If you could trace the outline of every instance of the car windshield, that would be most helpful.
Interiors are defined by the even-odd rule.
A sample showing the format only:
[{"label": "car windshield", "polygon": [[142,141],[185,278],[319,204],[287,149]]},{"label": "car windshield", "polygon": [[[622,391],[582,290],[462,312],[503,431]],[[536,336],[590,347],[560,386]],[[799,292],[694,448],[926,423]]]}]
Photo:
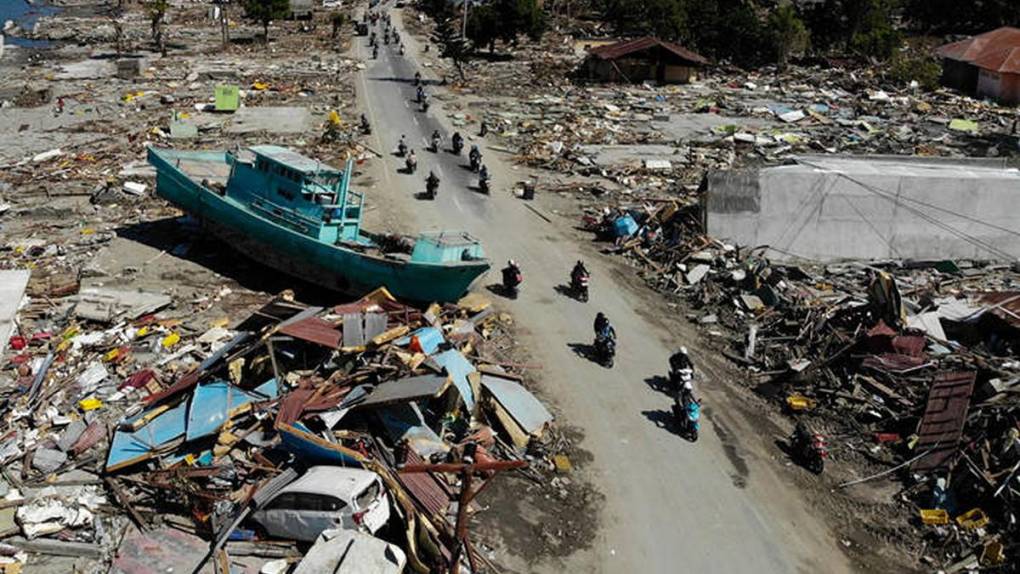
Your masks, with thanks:
[{"label": "car windshield", "polygon": [[374,482],[358,495],[356,499],[356,503],[359,509],[367,509],[375,500],[379,496],[380,486],[378,482]]}]

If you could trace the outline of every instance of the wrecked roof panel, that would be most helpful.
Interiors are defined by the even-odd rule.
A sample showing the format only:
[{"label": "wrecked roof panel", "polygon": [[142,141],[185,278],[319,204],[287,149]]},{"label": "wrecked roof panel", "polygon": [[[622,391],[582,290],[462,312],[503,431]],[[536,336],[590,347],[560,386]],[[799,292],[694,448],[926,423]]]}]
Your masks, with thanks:
[{"label": "wrecked roof panel", "polygon": [[481,383],[527,433],[532,434],[540,432],[548,423],[552,421],[553,417],[541,402],[536,399],[527,389],[510,379],[484,374],[481,378]]},{"label": "wrecked roof panel", "polygon": [[376,407],[389,404],[435,398],[441,395],[450,384],[450,377],[438,375],[423,375],[385,382],[374,387],[366,398],[352,406],[359,407]]},{"label": "wrecked roof panel", "polygon": [[976,372],[950,372],[937,374],[931,386],[925,411],[917,432],[919,438],[914,452],[927,454],[914,462],[911,468],[915,471],[932,470],[945,466],[956,452],[966,419],[976,377]]}]

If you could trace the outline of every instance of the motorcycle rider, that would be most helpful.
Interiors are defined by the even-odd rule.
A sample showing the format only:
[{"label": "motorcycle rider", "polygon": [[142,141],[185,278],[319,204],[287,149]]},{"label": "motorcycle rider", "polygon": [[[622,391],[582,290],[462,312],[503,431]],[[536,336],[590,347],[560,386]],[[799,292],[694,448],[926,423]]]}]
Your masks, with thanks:
[{"label": "motorcycle rider", "polygon": [[479,171],[479,187],[483,192],[488,193],[489,187],[489,181],[490,177],[486,166],[482,165]]},{"label": "motorcycle rider", "polygon": [[371,127],[367,118],[364,114],[361,114],[360,119],[360,126],[363,133],[367,134],[371,132]]},{"label": "motorcycle rider", "polygon": [[378,45],[374,45],[376,46],[373,46],[373,59],[377,59],[378,57]]},{"label": "motorcycle rider", "polygon": [[479,133],[480,137],[485,137],[489,129],[487,124],[485,120],[484,119],[481,121]]},{"label": "motorcycle rider", "polygon": [[441,135],[438,129],[432,133],[431,138],[432,147],[434,152],[438,152],[440,147],[441,139]]},{"label": "motorcycle rider", "polygon": [[421,81],[422,78],[421,73],[416,71],[415,73],[414,80],[414,85],[420,87]]},{"label": "motorcycle rider", "polygon": [[511,292],[515,294],[517,288],[522,279],[522,274],[519,266],[513,259],[509,259],[506,267],[502,269],[502,274],[504,287],[508,288]]},{"label": "motorcycle rider", "polygon": [[407,152],[408,148],[406,144],[405,138],[405,134],[402,134],[399,141],[397,148],[399,156],[405,156]]},{"label": "motorcycle rider", "polygon": [[440,181],[433,171],[430,171],[427,180],[426,178],[427,192],[431,197],[435,197],[437,193],[438,187]]},{"label": "motorcycle rider", "polygon": [[411,173],[415,173],[417,164],[417,159],[415,153],[413,149],[410,149],[405,162],[407,170]]},{"label": "motorcycle rider", "polygon": [[692,361],[685,346],[681,346],[674,354],[670,356],[669,361],[671,378],[685,373],[689,376],[683,378],[683,387],[677,389],[678,395],[689,394],[693,396],[693,376],[694,366]]},{"label": "motorcycle rider", "polygon": [[581,260],[578,260],[573,268],[571,272],[571,280],[573,284],[577,284],[580,278],[586,275],[590,275],[584,264]]},{"label": "motorcycle rider", "polygon": [[598,312],[594,321],[593,329],[594,328],[596,339],[607,337],[615,340],[616,336],[615,331],[609,320],[602,312]]},{"label": "motorcycle rider", "polygon": [[416,99],[418,103],[421,103],[424,99],[425,93],[424,95],[424,90],[422,86],[418,85],[416,92]]},{"label": "motorcycle rider", "polygon": [[471,149],[469,152],[469,159],[471,166],[473,170],[478,170],[480,166],[481,158],[481,153],[479,150],[477,145],[472,145]]},{"label": "motorcycle rider", "polygon": [[453,149],[455,153],[459,154],[463,146],[463,138],[459,132],[455,132],[452,137],[452,143]]}]

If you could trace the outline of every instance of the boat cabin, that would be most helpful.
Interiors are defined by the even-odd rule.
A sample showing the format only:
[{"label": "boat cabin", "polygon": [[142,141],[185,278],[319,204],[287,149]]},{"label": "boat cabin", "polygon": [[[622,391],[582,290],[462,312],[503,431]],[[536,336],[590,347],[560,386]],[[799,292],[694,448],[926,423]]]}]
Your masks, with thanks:
[{"label": "boat cabin", "polygon": [[456,232],[441,231],[437,232],[425,232],[420,234],[415,242],[410,261],[426,263],[447,263],[477,260],[481,260],[485,258],[480,242],[465,232]]},{"label": "boat cabin", "polygon": [[270,145],[248,147],[247,153],[232,155],[232,167],[226,193],[228,197],[246,204],[260,215],[280,224],[327,243],[365,243],[365,239],[360,236],[360,228],[363,199],[362,194],[349,189],[352,162],[348,161],[346,169],[339,170],[286,148]]}]

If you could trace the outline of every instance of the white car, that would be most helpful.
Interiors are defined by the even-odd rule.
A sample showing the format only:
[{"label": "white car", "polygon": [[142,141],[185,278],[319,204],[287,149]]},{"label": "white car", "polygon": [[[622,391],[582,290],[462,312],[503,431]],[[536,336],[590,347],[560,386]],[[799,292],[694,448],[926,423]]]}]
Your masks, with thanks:
[{"label": "white car", "polygon": [[312,542],[325,530],[339,528],[354,529],[363,528],[374,535],[389,519],[390,513],[388,497],[379,475],[366,470],[331,466],[317,466],[311,468],[301,477],[284,487],[264,505],[252,514],[252,520],[270,537]]}]

